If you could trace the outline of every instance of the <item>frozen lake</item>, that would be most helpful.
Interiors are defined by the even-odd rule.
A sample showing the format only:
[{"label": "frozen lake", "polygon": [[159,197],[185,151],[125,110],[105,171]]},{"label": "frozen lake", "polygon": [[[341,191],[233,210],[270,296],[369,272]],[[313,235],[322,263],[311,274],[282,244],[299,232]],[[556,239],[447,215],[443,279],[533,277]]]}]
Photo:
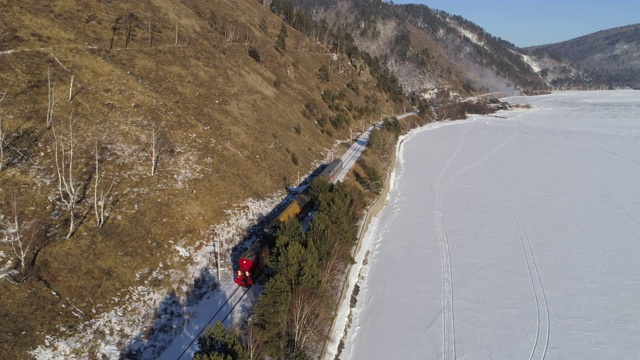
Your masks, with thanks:
[{"label": "frozen lake", "polygon": [[508,98],[511,103],[530,103],[533,109],[500,112],[492,116],[478,116],[465,121],[432,125],[409,134],[401,146],[388,204],[372,223],[362,245],[371,252],[359,284],[361,288],[342,359],[640,359],[640,91],[595,92],[563,92],[545,96]]}]

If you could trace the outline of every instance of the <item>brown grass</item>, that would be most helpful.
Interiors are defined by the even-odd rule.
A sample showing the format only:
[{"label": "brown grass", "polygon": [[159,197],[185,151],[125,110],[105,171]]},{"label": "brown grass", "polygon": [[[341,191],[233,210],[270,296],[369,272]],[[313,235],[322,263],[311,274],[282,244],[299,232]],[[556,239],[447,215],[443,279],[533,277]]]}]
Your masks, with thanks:
[{"label": "brown grass", "polygon": [[[323,150],[333,147],[334,139],[320,132],[318,125],[300,115],[305,103],[312,100],[330,115],[319,95],[327,87],[339,92],[354,74],[331,74],[331,83],[320,83],[315,75],[319,67],[330,60],[324,53],[307,51],[316,47],[289,27],[288,51],[283,57],[273,47],[281,21],[253,0],[172,2],[158,1],[141,3],[65,1],[43,2],[34,0],[4,3],[0,23],[15,34],[0,50],[22,50],[0,56],[0,89],[8,88],[8,96],[0,105],[0,111],[12,134],[9,141],[22,155],[9,151],[12,161],[0,175],[1,214],[8,216],[7,199],[17,192],[25,201],[25,216],[45,222],[50,230],[46,245],[35,260],[35,275],[19,287],[0,280],[0,358],[25,358],[27,351],[44,342],[44,336],[71,334],[77,325],[117,304],[113,298],[148,279],[148,273],[175,256],[172,241],[183,240],[192,246],[202,240],[201,232],[226,219],[224,211],[250,197],[263,198],[307,171],[323,158]],[[56,203],[56,175],[54,166],[52,130],[45,128],[47,101],[47,68],[55,85],[55,127],[60,130],[73,109],[77,139],[75,177],[90,180],[95,140],[101,145],[101,165],[108,181],[115,179],[114,194],[118,201],[103,231],[97,233],[89,197],[79,205],[86,218],[72,238],[64,239],[67,217]],[[251,33],[263,61],[259,64],[247,55],[247,46],[240,42],[225,42],[218,29],[209,28],[208,17],[212,9],[219,18]],[[158,124],[168,135],[172,146],[161,156],[156,177],[148,176],[150,163],[143,146],[153,124]],[[128,14],[136,15],[134,34],[126,50],[121,21],[112,51],[107,49],[116,17],[127,18]],[[374,85],[364,83],[359,97],[348,90],[347,100],[362,105],[366,94],[381,99],[377,106],[389,109],[384,97],[374,92]],[[153,47],[148,47],[147,22],[150,17],[155,28]],[[76,84],[72,101],[67,101],[71,74]],[[66,301],[85,313],[81,319],[72,314]],[[154,284],[168,292],[180,284]],[[268,30],[265,34],[258,25],[262,18],[266,19]],[[176,22],[179,27],[179,46],[174,46]],[[301,165],[292,165],[290,152],[297,155]],[[295,51],[295,42],[305,43],[304,52]],[[334,131],[336,137],[345,138],[348,130]],[[274,87],[276,77],[283,81],[279,90]],[[47,287],[59,293],[55,297]],[[373,117],[362,122],[375,122]],[[293,129],[299,124],[299,134]]]}]

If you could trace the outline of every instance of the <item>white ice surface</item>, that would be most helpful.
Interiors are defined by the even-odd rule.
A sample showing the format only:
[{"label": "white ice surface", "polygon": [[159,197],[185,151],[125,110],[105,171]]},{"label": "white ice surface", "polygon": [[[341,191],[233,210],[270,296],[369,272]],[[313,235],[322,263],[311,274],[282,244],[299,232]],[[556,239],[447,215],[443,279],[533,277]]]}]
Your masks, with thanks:
[{"label": "white ice surface", "polygon": [[361,288],[341,359],[640,359],[640,91],[612,91],[608,92],[568,92],[536,97],[507,98],[509,102],[530,103],[533,109],[508,111],[489,116],[424,128],[410,133],[401,146],[388,205],[372,223],[365,237],[362,251],[371,250],[368,265],[363,268]]}]

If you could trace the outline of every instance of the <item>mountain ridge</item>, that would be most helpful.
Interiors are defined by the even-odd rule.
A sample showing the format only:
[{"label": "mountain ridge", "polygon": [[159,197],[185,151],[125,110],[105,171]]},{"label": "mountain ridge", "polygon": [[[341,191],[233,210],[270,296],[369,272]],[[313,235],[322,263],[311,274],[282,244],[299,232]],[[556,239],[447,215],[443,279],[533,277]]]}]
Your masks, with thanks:
[{"label": "mountain ridge", "polygon": [[[633,24],[609,29],[602,30],[576,38],[556,43],[529,47],[522,49],[527,54],[542,59],[549,59],[574,68],[587,76],[588,80],[576,81],[586,88],[595,87],[615,88],[622,87],[640,88],[640,77],[637,70],[640,66],[640,24]],[[567,82],[571,81],[571,77],[565,77]]]}]

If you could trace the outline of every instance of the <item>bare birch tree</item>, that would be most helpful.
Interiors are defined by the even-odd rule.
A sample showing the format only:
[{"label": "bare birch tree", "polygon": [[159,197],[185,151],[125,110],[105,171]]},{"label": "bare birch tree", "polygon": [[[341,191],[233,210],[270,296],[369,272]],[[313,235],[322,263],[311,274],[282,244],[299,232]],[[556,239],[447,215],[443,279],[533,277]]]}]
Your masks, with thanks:
[{"label": "bare birch tree", "polygon": [[338,256],[338,249],[339,241],[335,240],[332,249],[331,254],[330,254],[322,271],[322,288],[324,289],[329,286],[330,286],[332,279],[336,279],[339,271]]},{"label": "bare birch tree", "polygon": [[163,152],[167,151],[169,146],[169,142],[164,131],[158,125],[154,124],[151,128],[150,134],[149,134],[145,145],[145,149],[151,161],[150,175],[154,176],[156,172],[160,157]]},{"label": "bare birch tree", "polygon": [[5,128],[2,123],[2,117],[0,114],[0,171],[4,170],[3,169],[4,159],[4,153],[6,138],[6,132]]},{"label": "bare birch tree", "polygon": [[435,120],[438,121],[444,121],[442,120],[450,119],[453,115],[453,109],[451,106],[443,105],[439,105],[435,110]]},{"label": "bare birch tree", "polygon": [[94,211],[96,218],[96,226],[99,232],[104,225],[110,214],[105,208],[105,204],[109,198],[115,182],[113,178],[107,190],[101,188],[101,182],[103,178],[103,173],[100,172],[99,163],[98,143],[96,141],[95,148],[95,163],[94,186]]},{"label": "bare birch tree", "polygon": [[152,47],[152,27],[151,18],[149,18],[148,23],[148,46],[151,47]]},{"label": "bare birch tree", "polygon": [[245,40],[244,41],[244,45],[250,45],[253,39],[253,36],[251,31],[249,30],[251,29],[247,29],[246,34]]},{"label": "bare birch tree", "polygon": [[55,91],[55,82],[53,85],[51,82],[51,76],[50,69],[49,67],[47,72],[48,76],[48,101],[47,114],[46,123],[47,129],[51,128],[53,121],[53,111],[55,104],[54,89]]},{"label": "bare birch tree", "polygon": [[10,271],[5,276],[8,281],[17,284],[23,283],[28,277],[28,270],[34,252],[33,248],[37,239],[38,234],[36,222],[32,221],[28,222],[22,221],[20,214],[18,201],[15,195],[11,200],[11,207],[13,214],[11,221],[6,232],[6,240],[9,244],[11,249],[11,256],[15,263],[15,268]]},{"label": "bare birch tree", "polygon": [[232,42],[234,38],[235,32],[235,26],[231,25],[224,25],[224,37],[226,42]]},{"label": "bare birch tree", "polygon": [[73,90],[75,79],[75,78],[72,74],[70,81],[69,96],[68,101],[71,101],[73,97]]},{"label": "bare birch tree", "polygon": [[[6,141],[7,134],[7,130],[2,121],[2,115],[0,112],[0,171],[2,171],[4,162],[4,150],[7,145],[8,145]],[[3,101],[6,95],[7,91],[5,91],[0,99],[0,103]]]},{"label": "bare birch tree", "polygon": [[291,307],[290,320],[290,330],[292,334],[294,343],[294,351],[304,349],[311,339],[315,339],[323,321],[326,315],[322,308],[319,298],[309,290],[299,289],[294,293]]},{"label": "bare birch tree", "polygon": [[76,219],[76,208],[80,200],[81,196],[82,183],[77,181],[74,177],[74,160],[76,140],[73,131],[73,110],[70,115],[68,132],[65,136],[54,131],[55,142],[54,147],[55,164],[58,177],[58,191],[60,199],[67,211],[69,216],[69,228],[66,238],[70,238],[75,231],[78,223]]},{"label": "bare birch tree", "polygon": [[263,354],[260,350],[260,345],[262,341],[259,338],[258,332],[251,321],[247,326],[246,331],[243,338],[243,344],[245,349],[245,353],[249,360],[259,359],[263,358]]},{"label": "bare birch tree", "polygon": [[179,45],[178,44],[179,34],[179,25],[176,21],[176,28],[175,35],[176,33],[175,40],[175,46]]}]

